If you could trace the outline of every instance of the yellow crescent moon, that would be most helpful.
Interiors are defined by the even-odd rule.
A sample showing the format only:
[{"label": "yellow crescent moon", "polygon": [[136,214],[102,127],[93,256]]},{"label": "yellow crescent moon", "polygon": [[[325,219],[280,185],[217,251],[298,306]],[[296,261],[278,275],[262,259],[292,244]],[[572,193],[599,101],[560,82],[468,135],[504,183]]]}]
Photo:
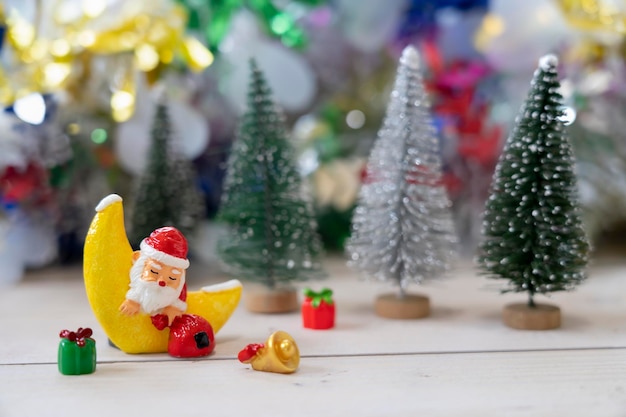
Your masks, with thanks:
[{"label": "yellow crescent moon", "polygon": [[[130,281],[129,274],[132,263],[132,250],[125,231],[122,198],[114,193],[103,199],[96,208],[96,213],[88,231],[85,242],[83,272],[87,296],[92,309],[97,319],[112,343],[126,353],[156,353],[167,352],[169,329],[159,331],[153,326],[149,317],[145,313],[128,317],[119,312],[119,307],[124,300]],[[187,298],[187,313],[201,316],[211,323],[215,334],[221,329],[235,310],[241,297],[242,285],[237,279],[219,284],[205,287],[200,290],[189,292]]]}]

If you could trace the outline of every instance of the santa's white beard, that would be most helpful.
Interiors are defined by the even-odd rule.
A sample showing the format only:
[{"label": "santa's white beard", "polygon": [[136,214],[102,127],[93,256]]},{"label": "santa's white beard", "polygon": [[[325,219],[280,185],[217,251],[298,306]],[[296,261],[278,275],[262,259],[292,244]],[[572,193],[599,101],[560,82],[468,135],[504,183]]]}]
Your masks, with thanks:
[{"label": "santa's white beard", "polygon": [[141,307],[141,311],[147,314],[152,315],[160,312],[160,310],[176,302],[182,290],[184,283],[184,272],[178,287],[176,289],[166,286],[160,287],[156,281],[146,281],[142,279],[142,275],[145,263],[148,257],[142,254],[135,262],[132,267],[130,273],[130,288],[125,298],[138,302]]}]

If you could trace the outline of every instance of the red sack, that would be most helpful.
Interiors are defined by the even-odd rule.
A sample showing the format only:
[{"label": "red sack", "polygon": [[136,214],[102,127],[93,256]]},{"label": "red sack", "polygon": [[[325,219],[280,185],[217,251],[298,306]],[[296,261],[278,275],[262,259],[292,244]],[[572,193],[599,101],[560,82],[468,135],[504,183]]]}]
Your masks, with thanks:
[{"label": "red sack", "polygon": [[208,355],[213,352],[215,345],[213,328],[208,321],[201,317],[196,315],[184,314],[175,318],[170,326],[170,332],[168,344],[168,352],[171,356],[185,358],[199,357]]}]

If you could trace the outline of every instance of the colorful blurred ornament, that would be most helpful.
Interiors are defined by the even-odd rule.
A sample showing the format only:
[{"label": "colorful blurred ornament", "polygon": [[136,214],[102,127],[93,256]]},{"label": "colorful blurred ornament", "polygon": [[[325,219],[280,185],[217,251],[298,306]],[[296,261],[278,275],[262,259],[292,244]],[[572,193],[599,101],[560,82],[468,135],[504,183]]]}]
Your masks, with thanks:
[{"label": "colorful blurred ornament", "polygon": [[46,214],[44,210],[33,214],[27,217],[25,216],[17,220],[14,231],[15,235],[8,241],[22,248],[22,259],[24,266],[32,268],[39,268],[49,264],[57,258],[57,238],[54,224]]},{"label": "colorful blurred ornament", "polygon": [[[565,42],[572,42],[579,35],[568,26],[556,2],[545,0],[529,0],[522,3],[505,0],[491,0],[489,12],[483,20],[483,24],[475,36],[476,45],[478,50],[483,52],[491,65],[501,71],[515,73],[522,71],[532,71],[539,56],[554,50]],[[519,94],[523,95],[524,87]]]},{"label": "colorful blurred ornament", "polygon": [[561,84],[565,103],[576,111],[576,119],[568,128],[577,159],[576,172],[579,178],[579,189],[585,217],[585,225],[589,234],[595,238],[601,237],[602,233],[610,233],[626,219],[626,142],[625,138],[626,126],[623,115],[626,104],[626,90],[623,86],[626,75],[626,63],[616,55],[617,51],[605,44],[599,44],[607,53],[603,53],[601,57],[596,54],[576,54],[563,64],[564,71],[568,73],[568,78]]},{"label": "colorful blurred ornament", "polygon": [[0,177],[0,197],[3,203],[20,203],[26,201],[37,204],[49,199],[51,191],[47,183],[48,178],[47,171],[40,165],[31,162],[25,169],[13,166],[8,166]]},{"label": "colorful blurred ornament", "polygon": [[287,374],[295,372],[299,368],[300,356],[299,349],[293,337],[286,332],[282,331],[276,331],[270,335],[265,344],[250,344],[240,351],[238,355],[239,361],[246,364],[250,364],[254,370],[261,371]]},{"label": "colorful blurred ornament", "polygon": [[256,0],[252,1],[240,0],[207,0],[203,1],[191,0],[176,0],[187,8],[189,13],[188,28],[194,31],[202,31],[210,48],[214,52],[218,51],[222,42],[231,28],[233,19],[241,10],[246,9],[253,13],[255,18],[267,33],[280,39],[285,46],[297,48],[303,48],[306,44],[306,35],[297,22],[299,18],[307,7],[315,6],[324,3],[324,0],[292,0],[288,2],[287,7],[278,6],[276,2],[269,0]]},{"label": "colorful blurred ornament", "polygon": [[398,35],[399,39],[409,39],[418,36],[428,36],[438,29],[437,24],[437,14],[443,10],[455,10],[466,12],[476,9],[483,9],[488,7],[489,0],[409,0],[406,5],[406,9],[403,16],[403,20],[399,26]]},{"label": "colorful blurred ornament", "polygon": [[575,27],[586,31],[607,32],[613,32],[622,35],[626,34],[626,5],[623,1],[601,0],[556,0],[568,22]]},{"label": "colorful blurred ornament", "polygon": [[88,51],[97,54],[116,54],[124,52],[134,52],[136,67],[142,71],[146,72],[154,70],[160,63],[169,64],[178,54],[192,70],[204,69],[212,63],[212,54],[192,37],[186,36],[184,30],[187,18],[184,9],[165,1],[161,1],[142,4],[138,14],[136,9],[127,16],[123,16],[116,24],[100,32],[93,33],[93,37],[83,44]]},{"label": "colorful blurred ornament", "polygon": [[[116,157],[121,166],[128,172],[134,175],[138,175],[145,169],[150,140],[150,128],[155,107],[154,99],[151,94],[142,88],[140,88],[137,99],[139,104],[137,113],[128,121],[117,125],[115,147]],[[208,146],[210,138],[210,132],[208,122],[195,108],[184,102],[173,99],[168,102],[168,107],[171,113],[172,134],[175,139],[175,144],[182,156],[189,160],[197,158]]]},{"label": "colorful blurred ornament", "polygon": [[320,208],[331,206],[339,211],[345,211],[351,208],[355,204],[361,182],[361,175],[365,165],[365,161],[358,158],[352,159],[336,159],[328,163],[320,165],[312,175],[312,179],[314,187],[314,195],[316,203]]},{"label": "colorful blurred ornament", "polygon": [[318,230],[324,246],[327,250],[342,253],[346,242],[350,236],[351,221],[353,216],[354,204],[349,210],[339,211],[331,206],[321,208],[317,208],[316,218],[318,225]]},{"label": "colorful blurred ornament", "polygon": [[444,171],[443,182],[447,189],[453,204],[457,232],[462,243],[460,247],[463,252],[472,253],[480,235],[481,216],[494,168],[502,146],[503,128],[493,120],[492,99],[488,94],[496,92],[495,88],[485,89],[493,77],[493,70],[480,58],[446,60],[441,49],[437,43],[431,40],[427,40],[422,43],[423,54],[430,73],[426,83],[433,102],[433,113],[435,122],[442,140],[442,156],[444,163]]},{"label": "colorful blurred ornament", "polygon": [[17,283],[22,278],[25,268],[23,260],[23,245],[16,244],[17,236],[12,223],[7,219],[0,218],[0,262],[2,265],[2,270],[0,274],[0,285],[8,285]]},{"label": "colorful blurred ornament", "polygon": [[247,62],[253,57],[266,75],[269,84],[274,92],[277,103],[287,112],[295,112],[304,110],[310,105],[315,96],[317,87],[315,75],[307,61],[299,54],[278,43],[265,38],[258,29],[257,25],[250,14],[240,13],[234,19],[230,34],[223,40],[222,58],[227,64],[227,71],[224,75],[222,82],[222,91],[230,100],[238,112],[244,111],[246,100],[246,90],[248,74],[247,69]]},{"label": "colorful blurred ornament", "polygon": [[[446,8],[439,10],[436,16],[436,22],[437,24],[434,36],[445,60],[476,60],[481,58],[481,53],[477,51],[473,38],[473,36],[482,24],[488,9],[485,7],[476,7],[466,10]],[[421,39],[423,41],[428,39],[427,36]]]},{"label": "colorful blurred ornament", "polygon": [[20,172],[24,172],[30,164],[38,165],[44,170],[49,167],[67,162],[72,156],[72,151],[68,137],[64,133],[59,123],[58,103],[51,95],[43,96],[45,108],[45,117],[42,123],[36,125],[22,121],[15,113],[15,109],[11,107],[0,113],[0,162],[0,176],[5,168],[12,167]]},{"label": "colorful blurred ornament", "polygon": [[[203,70],[213,63],[213,54],[197,40],[185,33],[187,16],[183,7],[166,0],[151,1],[137,0],[130,2],[79,2],[75,0],[63,0],[56,2],[15,1],[9,0],[6,9],[7,39],[11,49],[10,59],[0,77],[10,82],[11,89],[4,89],[0,95],[5,105],[32,92],[49,92],[72,88],[89,76],[91,58],[97,56],[117,56],[132,53],[126,65],[120,68],[126,74],[109,74],[112,93],[110,103],[112,113],[115,121],[124,121],[131,117],[135,104],[134,77],[136,72],[154,73],[164,66],[171,65],[177,57],[187,67],[195,71]],[[48,20],[40,19],[43,15],[53,17]]]},{"label": "colorful blurred ornament", "polygon": [[4,266],[0,276],[0,284],[11,284],[20,280],[26,268],[38,268],[49,264],[57,258],[57,238],[53,222],[49,213],[43,207],[37,207],[37,210],[30,210],[26,211],[16,206],[4,204],[5,217],[0,219],[0,263]]},{"label": "colorful blurred ornament", "polygon": [[339,0],[334,2],[342,30],[350,43],[361,51],[367,53],[377,52],[392,40],[396,32],[406,6],[407,0],[390,0],[382,2],[377,0],[361,0],[356,8],[353,0]]},{"label": "colorful blurred ornament", "polygon": [[17,117],[23,121],[30,124],[37,125],[41,124],[44,120],[46,115],[46,107],[43,96],[38,93],[33,93],[17,99],[13,104],[13,110]]}]

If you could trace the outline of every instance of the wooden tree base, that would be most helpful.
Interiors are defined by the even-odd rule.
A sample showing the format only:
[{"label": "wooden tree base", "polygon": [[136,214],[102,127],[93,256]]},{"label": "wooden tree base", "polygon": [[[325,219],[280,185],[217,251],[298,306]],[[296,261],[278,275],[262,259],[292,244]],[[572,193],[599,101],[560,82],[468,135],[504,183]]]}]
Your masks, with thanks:
[{"label": "wooden tree base", "polygon": [[271,290],[263,288],[255,288],[244,292],[244,302],[246,307],[250,312],[257,313],[285,313],[294,311],[299,308],[297,293],[296,289],[279,289]]},{"label": "wooden tree base", "polygon": [[513,303],[505,306],[503,310],[503,320],[506,325],[514,329],[527,330],[547,330],[559,328],[561,324],[561,317],[560,308],[556,306],[548,304],[536,304],[536,306],[531,308],[525,303]]},{"label": "wooden tree base", "polygon": [[375,310],[376,314],[384,318],[399,319],[414,319],[426,317],[430,314],[430,305],[429,298],[423,295],[407,294],[401,299],[394,294],[385,294],[377,297],[375,304]]}]

